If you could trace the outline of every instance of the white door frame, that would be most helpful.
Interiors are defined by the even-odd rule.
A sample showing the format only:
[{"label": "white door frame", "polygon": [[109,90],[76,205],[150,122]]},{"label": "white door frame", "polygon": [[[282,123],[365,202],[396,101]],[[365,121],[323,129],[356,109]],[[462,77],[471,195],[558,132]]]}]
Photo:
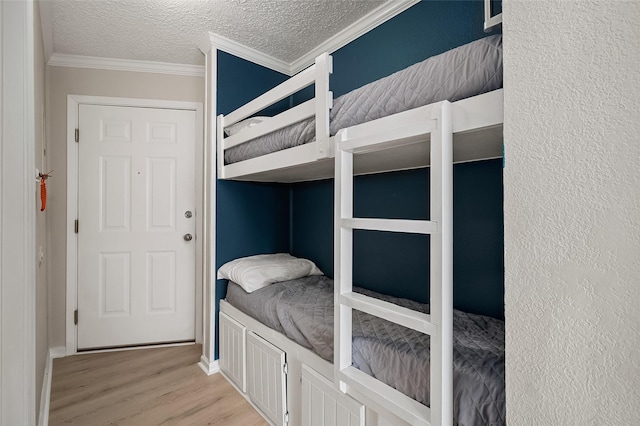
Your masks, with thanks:
[{"label": "white door frame", "polygon": [[208,239],[202,229],[205,222],[203,183],[204,179],[204,145],[203,122],[203,103],[176,101],[73,95],[67,95],[67,223],[66,302],[66,354],[71,355],[77,353],[77,327],[74,323],[74,312],[77,308],[77,295],[78,291],[77,272],[78,246],[77,235],[74,230],[74,222],[77,218],[78,206],[78,145],[75,141],[75,130],[79,125],[79,106],[83,104],[111,106],[189,110],[196,112],[196,127],[195,131],[196,139],[196,158],[202,161],[196,161],[196,204],[195,208],[196,228],[196,292],[195,321],[196,343],[202,343],[204,333],[210,332],[205,325],[203,330],[203,305],[202,300],[204,276],[203,269],[207,263],[203,261],[203,249]]}]

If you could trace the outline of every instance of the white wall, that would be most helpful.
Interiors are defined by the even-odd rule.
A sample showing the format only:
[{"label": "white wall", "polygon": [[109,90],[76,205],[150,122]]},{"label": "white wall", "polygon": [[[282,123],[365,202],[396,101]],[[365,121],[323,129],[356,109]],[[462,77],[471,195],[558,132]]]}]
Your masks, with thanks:
[{"label": "white wall", "polygon": [[[47,211],[40,212],[39,184],[34,194],[36,209],[35,250],[36,257],[34,261],[36,265],[36,307],[35,311],[36,339],[35,369],[36,409],[41,407],[41,392],[49,350],[48,337],[47,284],[47,236],[46,219]],[[35,91],[34,95],[35,125],[35,132],[34,136],[35,148],[34,164],[43,174],[51,170],[47,168],[45,152],[45,95],[46,91],[45,84],[45,66],[44,49],[40,17],[39,2],[34,2],[34,75]],[[65,176],[61,177],[56,175],[55,180],[63,180]],[[40,261],[40,250],[44,254]],[[47,183],[52,184],[54,178]]]},{"label": "white wall", "polygon": [[504,0],[505,169],[504,173],[505,245],[505,303],[507,358],[507,417],[510,425],[640,425],[640,2],[611,0],[597,2]]},{"label": "white wall", "polygon": [[48,94],[47,109],[49,132],[49,168],[54,170],[55,175],[49,188],[50,197],[48,215],[50,264],[49,273],[50,291],[49,295],[50,329],[50,346],[55,347],[64,347],[66,343],[65,328],[66,288],[66,238],[67,232],[66,213],[66,111],[68,94],[187,101],[204,102],[204,77],[191,77],[135,72],[113,71],[49,66],[47,73]]}]

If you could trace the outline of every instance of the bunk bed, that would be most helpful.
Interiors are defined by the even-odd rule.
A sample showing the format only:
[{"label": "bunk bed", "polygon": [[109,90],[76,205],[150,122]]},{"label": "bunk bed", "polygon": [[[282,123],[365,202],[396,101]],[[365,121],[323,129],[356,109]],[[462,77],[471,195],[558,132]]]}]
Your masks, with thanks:
[{"label": "bunk bed", "polygon": [[[314,65],[227,115],[219,115],[217,119],[217,136],[218,178],[223,179],[275,182],[293,182],[333,177],[336,133],[341,129],[405,112],[440,101],[447,100],[454,103],[454,107],[456,115],[468,114],[468,120],[483,110],[487,114],[498,112],[502,99],[502,41],[501,34],[484,38],[433,57],[334,99],[329,88],[329,77],[332,72],[332,58],[326,54],[319,56]],[[484,139],[479,141],[477,132],[470,138],[465,131],[455,129],[454,161],[460,162],[501,156],[501,115],[480,118],[493,121],[482,135]],[[359,174],[424,167],[429,164],[428,152],[423,144],[409,144],[403,149],[387,151],[384,155],[366,154],[359,157],[355,173]],[[264,109],[312,85],[315,91],[315,97],[273,117],[254,117]]]},{"label": "bunk bed", "polygon": [[[465,50],[479,46],[496,54],[499,64],[479,73],[485,78],[470,91],[456,84],[450,92],[420,97],[419,103],[401,102],[370,114],[370,107],[356,118],[339,121],[343,104],[363,108],[355,99],[387,99],[391,89],[378,81],[334,100],[328,86],[332,58],[326,54],[317,58],[313,66],[229,114],[217,116],[217,162],[219,179],[273,182],[293,182],[335,177],[334,282],[316,274],[303,280],[282,280],[249,294],[230,281],[226,300],[220,301],[220,367],[224,375],[274,424],[445,425],[478,423],[478,417],[497,425],[504,424],[504,350],[503,324],[483,318],[471,320],[487,339],[480,352],[490,353],[488,359],[478,359],[479,365],[467,365],[466,369],[483,377],[477,386],[493,389],[486,404],[455,388],[454,381],[469,390],[474,380],[464,379],[459,366],[468,361],[454,342],[461,343],[453,328],[472,318],[467,314],[453,310],[452,293],[452,173],[453,163],[498,158],[502,155],[502,88],[500,36],[492,36],[454,50],[463,53],[459,69],[474,70],[479,58]],[[430,235],[430,304],[421,305],[355,288],[352,282],[353,230],[373,230]],[[430,220],[424,221],[353,218],[353,179],[354,175],[415,168],[430,166]],[[354,325],[362,320],[397,327],[428,346],[428,383],[426,395],[380,377],[353,353],[360,351],[363,332]],[[310,323],[323,325],[325,342],[315,347],[292,319],[296,309],[277,307],[290,293],[319,286],[332,291],[303,296],[307,302],[325,301],[320,305],[305,305],[304,309],[326,314]],[[253,117],[264,109],[311,85],[315,86],[315,97],[269,119]],[[402,70],[390,79],[399,82],[412,81],[410,71]],[[491,379],[482,375],[480,365],[489,366],[495,376]],[[409,68],[433,67],[433,58]],[[413,93],[424,89],[411,86],[406,90]],[[452,68],[446,60],[437,67]],[[425,381],[416,386],[424,391]],[[333,316],[333,328],[327,316]],[[265,298],[273,292],[274,299]]]}]

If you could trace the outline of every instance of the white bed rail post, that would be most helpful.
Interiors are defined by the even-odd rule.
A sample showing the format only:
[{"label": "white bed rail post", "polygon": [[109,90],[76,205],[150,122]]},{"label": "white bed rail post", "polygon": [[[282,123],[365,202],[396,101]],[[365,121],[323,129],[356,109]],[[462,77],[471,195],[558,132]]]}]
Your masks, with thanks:
[{"label": "white bed rail post", "polygon": [[[453,279],[453,224],[453,133],[451,104],[445,101],[434,105],[428,110],[424,110],[424,118],[401,119],[387,124],[364,124],[341,130],[336,137],[335,170],[335,213],[334,246],[335,310],[334,365],[336,382],[342,392],[363,395],[383,409],[389,409],[396,415],[413,425],[451,426],[453,421]],[[430,235],[430,315],[352,292],[353,229],[375,230]],[[353,155],[396,147],[411,143],[425,143],[430,135],[430,220],[373,219],[353,217]],[[430,335],[430,407],[427,407],[364,373],[352,366],[352,308]]]},{"label": "white bed rail post", "polygon": [[316,121],[315,125],[316,129],[316,138],[318,150],[318,158],[328,158],[333,156],[334,147],[329,140],[330,136],[329,119],[330,110],[333,106],[333,95],[329,88],[329,77],[333,70],[333,63],[332,58],[327,52],[315,58],[315,89]]},{"label": "white bed rail post", "polygon": [[439,338],[431,338],[430,389],[442,390],[430,393],[430,405],[433,425],[448,426],[452,424],[453,406],[453,369],[453,339],[452,335],[453,299],[453,175],[451,103],[445,102],[442,106],[434,111],[434,117],[438,124],[431,136],[430,201],[430,220],[439,223],[439,232],[430,235],[430,310],[431,320],[439,331]]},{"label": "white bed rail post", "polygon": [[485,32],[489,32],[493,27],[498,25],[502,23],[502,13],[497,14],[492,16],[492,9],[491,0],[484,0],[484,28]]},{"label": "white bed rail post", "polygon": [[[353,218],[353,153],[337,149],[335,155],[335,200],[334,207],[335,211],[334,218],[334,282],[337,287],[334,291],[334,360],[335,378],[339,377],[339,372],[352,365],[352,309],[340,302],[341,295],[352,292],[353,236],[353,230],[342,226],[342,219]],[[336,135],[336,146],[347,132],[344,128]],[[343,382],[337,381],[340,385],[340,390],[346,393],[346,388]]]},{"label": "white bed rail post", "polygon": [[218,178],[222,179],[226,178],[225,174],[224,161],[224,115],[221,114],[217,116],[216,136],[217,160],[217,174]]}]

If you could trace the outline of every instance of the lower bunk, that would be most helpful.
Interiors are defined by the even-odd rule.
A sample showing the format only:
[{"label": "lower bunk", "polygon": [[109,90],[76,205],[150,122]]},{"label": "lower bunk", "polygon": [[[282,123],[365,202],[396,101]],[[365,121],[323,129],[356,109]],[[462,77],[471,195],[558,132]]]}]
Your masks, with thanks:
[{"label": "lower bunk", "polygon": [[[399,425],[406,424],[398,414],[398,407],[385,406],[360,395],[354,399],[340,392],[334,382],[333,356],[334,302],[333,280],[321,275],[312,276],[276,283],[249,293],[233,282],[229,283],[226,300],[221,302],[220,335],[220,364],[223,372],[273,424],[322,425],[336,424]],[[504,321],[454,310],[454,425],[505,425],[504,363]],[[429,405],[429,336],[355,310],[353,320],[353,365],[424,405]],[[428,305],[380,294],[363,289],[356,289],[360,293],[428,314]]]}]

